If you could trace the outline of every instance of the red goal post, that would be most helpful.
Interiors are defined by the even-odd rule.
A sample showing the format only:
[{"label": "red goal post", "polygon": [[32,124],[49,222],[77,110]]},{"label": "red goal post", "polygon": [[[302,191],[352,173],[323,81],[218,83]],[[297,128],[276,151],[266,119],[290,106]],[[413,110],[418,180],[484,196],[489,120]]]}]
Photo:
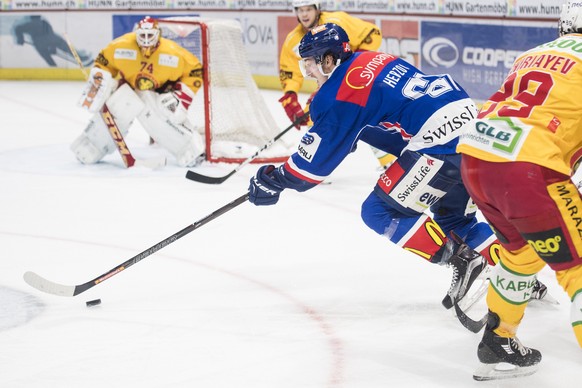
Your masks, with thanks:
[{"label": "red goal post", "polygon": [[[173,40],[194,54],[202,62],[204,82],[189,111],[189,118],[199,132],[204,136],[206,144],[206,160],[214,162],[241,163],[277,135],[280,131],[275,122],[252,76],[249,63],[242,39],[242,30],[238,21],[227,19],[205,19],[194,17],[176,17],[172,18],[157,19],[164,37]],[[286,136],[262,152],[252,163],[273,163],[285,161],[292,152],[297,139]]]}]

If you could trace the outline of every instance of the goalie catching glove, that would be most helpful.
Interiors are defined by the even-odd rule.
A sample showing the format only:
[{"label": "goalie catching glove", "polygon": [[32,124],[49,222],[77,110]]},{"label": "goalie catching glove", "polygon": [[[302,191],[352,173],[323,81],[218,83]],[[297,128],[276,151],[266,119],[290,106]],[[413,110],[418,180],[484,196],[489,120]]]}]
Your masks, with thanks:
[{"label": "goalie catching glove", "polygon": [[278,179],[280,176],[274,165],[267,165],[260,167],[255,176],[251,179],[249,187],[249,201],[257,206],[272,205],[276,204],[278,202],[280,194],[285,188],[283,184]]},{"label": "goalie catching glove", "polygon": [[174,124],[182,124],[186,119],[188,110],[194,98],[194,92],[189,87],[182,83],[178,82],[172,86],[171,91],[159,95],[158,100],[159,105],[164,108],[163,111],[167,118]]},{"label": "goalie catching glove", "polygon": [[[287,115],[292,122],[297,124],[294,126],[299,130],[301,125],[307,125],[309,121],[309,114],[304,111],[298,101],[298,95],[294,92],[286,92],[282,98],[278,100],[282,105]],[[297,122],[300,118],[301,120]]]}]

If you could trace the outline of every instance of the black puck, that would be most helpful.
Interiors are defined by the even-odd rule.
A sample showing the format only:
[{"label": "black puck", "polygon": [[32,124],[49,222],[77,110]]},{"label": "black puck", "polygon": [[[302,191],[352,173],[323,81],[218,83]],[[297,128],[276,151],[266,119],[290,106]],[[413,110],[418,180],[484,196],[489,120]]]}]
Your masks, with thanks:
[{"label": "black puck", "polygon": [[96,306],[101,304],[101,299],[97,299],[89,301],[86,302],[86,306],[89,307]]}]

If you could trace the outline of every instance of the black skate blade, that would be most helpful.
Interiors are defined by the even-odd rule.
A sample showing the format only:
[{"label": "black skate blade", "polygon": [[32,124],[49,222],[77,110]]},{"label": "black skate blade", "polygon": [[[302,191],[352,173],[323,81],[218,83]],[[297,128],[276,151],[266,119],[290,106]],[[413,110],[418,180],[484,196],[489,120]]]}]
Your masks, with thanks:
[{"label": "black skate blade", "polygon": [[448,310],[452,308],[453,306],[453,302],[451,296],[447,294],[445,296],[442,301],[442,305]]}]

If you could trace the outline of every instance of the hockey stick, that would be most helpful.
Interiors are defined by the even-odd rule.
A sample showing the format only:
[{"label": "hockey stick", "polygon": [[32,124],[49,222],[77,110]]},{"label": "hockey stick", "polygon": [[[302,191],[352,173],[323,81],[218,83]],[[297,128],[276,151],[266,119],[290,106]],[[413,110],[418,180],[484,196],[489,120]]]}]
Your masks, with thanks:
[{"label": "hockey stick", "polygon": [[68,46],[70,51],[78,65],[81,71],[84,75],[86,80],[89,76],[89,74],[83,65],[81,60],[75,48],[72,44],[67,34],[63,34],[63,35]]},{"label": "hockey stick", "polygon": [[[109,109],[105,103],[100,111],[101,117],[106,125],[111,136],[121,156],[125,166],[129,168],[135,165],[151,168],[155,168],[165,166],[167,162],[165,157],[155,158],[144,160],[136,160],[131,153],[125,141],[122,133],[119,129]],[[75,48],[65,33],[64,35],[66,42],[74,58],[85,77],[87,79],[89,75],[82,62]]]},{"label": "hockey stick", "polygon": [[[282,131],[276,136],[264,145],[251,156],[238,165],[236,168],[226,175],[221,177],[213,177],[200,174],[190,170],[188,170],[186,174],[186,178],[195,181],[202,183],[211,184],[219,184],[225,181],[253,160],[263,151],[268,148],[290,130],[297,125],[303,121],[305,116],[303,116],[296,120],[289,126]],[[308,112],[304,113],[308,115]]]},{"label": "hockey stick", "polygon": [[142,260],[195,230],[248,200],[250,194],[246,193],[201,219],[161,241],[108,271],[92,280],[85,283],[74,286],[63,285],[46,279],[35,273],[30,271],[26,272],[23,276],[25,282],[31,286],[43,292],[55,295],[72,297],[84,292],[110,278]]},{"label": "hockey stick", "polygon": [[463,326],[473,333],[477,333],[484,327],[487,322],[488,314],[485,314],[484,317],[477,321],[476,321],[469,317],[467,315],[460,307],[455,300],[454,306],[458,319]]},{"label": "hockey stick", "polygon": [[162,157],[149,159],[135,159],[129,149],[123,137],[122,133],[119,129],[114,118],[106,104],[105,103],[100,111],[101,117],[106,125],[111,136],[121,156],[125,166],[129,168],[133,166],[140,166],[147,167],[152,169],[164,166],[166,165],[166,158]]}]

